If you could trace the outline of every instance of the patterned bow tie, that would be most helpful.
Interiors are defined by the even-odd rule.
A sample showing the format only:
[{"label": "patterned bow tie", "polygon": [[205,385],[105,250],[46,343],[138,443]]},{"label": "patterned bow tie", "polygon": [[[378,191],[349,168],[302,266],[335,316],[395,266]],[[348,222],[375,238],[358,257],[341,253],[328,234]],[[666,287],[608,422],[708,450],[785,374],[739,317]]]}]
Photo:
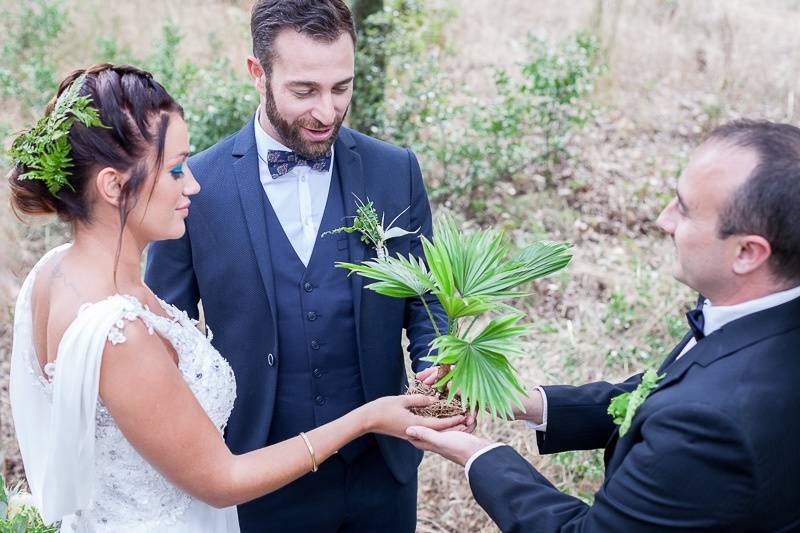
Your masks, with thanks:
[{"label": "patterned bow tie", "polygon": [[698,342],[704,338],[704,317],[702,309],[693,309],[686,313],[688,323],[693,333],[695,340]]},{"label": "patterned bow tie", "polygon": [[332,158],[332,153],[330,150],[321,157],[314,159],[306,159],[294,152],[278,150],[269,150],[266,161],[273,180],[285,175],[297,166],[307,166],[312,170],[323,172],[330,169]]}]

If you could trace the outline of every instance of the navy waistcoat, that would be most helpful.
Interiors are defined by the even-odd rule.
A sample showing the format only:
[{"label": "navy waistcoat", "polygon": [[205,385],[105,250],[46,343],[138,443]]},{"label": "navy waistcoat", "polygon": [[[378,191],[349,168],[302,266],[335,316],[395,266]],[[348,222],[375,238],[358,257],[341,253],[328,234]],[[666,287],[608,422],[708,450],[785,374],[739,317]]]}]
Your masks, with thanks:
[{"label": "navy waistcoat", "polygon": [[[347,270],[333,267],[336,261],[349,261],[347,234],[321,236],[325,231],[347,224],[338,169],[335,164],[322,222],[308,267],[303,264],[292,247],[270,203],[266,200],[265,205],[268,240],[275,285],[278,348],[277,359],[278,376],[275,408],[267,444],[272,444],[298,435],[342,416],[365,402],[359,364],[351,284]],[[364,450],[370,439],[361,438],[340,450],[343,458],[349,462]]]}]

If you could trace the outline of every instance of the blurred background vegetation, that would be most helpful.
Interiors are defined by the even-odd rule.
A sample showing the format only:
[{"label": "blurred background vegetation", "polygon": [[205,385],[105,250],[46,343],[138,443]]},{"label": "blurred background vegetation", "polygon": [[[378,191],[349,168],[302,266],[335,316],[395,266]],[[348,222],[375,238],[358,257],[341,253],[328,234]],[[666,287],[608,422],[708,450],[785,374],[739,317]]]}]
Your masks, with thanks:
[{"label": "blurred background vegetation", "polygon": [[[413,149],[419,156],[435,212],[453,211],[468,227],[501,226],[519,243],[545,237],[575,242],[576,258],[568,271],[536,284],[529,295],[516,303],[533,325],[528,357],[516,362],[527,385],[623,378],[659,361],[684,330],[682,315],[693,295],[669,278],[672,246],[653,225],[656,217],[673,193],[674,183],[693,146],[715,125],[739,116],[798,122],[796,95],[800,87],[800,33],[800,0],[352,0],[359,27],[356,88],[349,124],[365,133]],[[14,133],[37,119],[60,79],[72,69],[102,61],[130,63],[149,70],[184,105],[194,151],[200,151],[239,129],[256,109],[258,99],[246,73],[244,59],[250,52],[248,0],[131,1],[110,3],[97,0],[0,0],[0,139],[0,167],[7,168],[6,150]],[[22,476],[8,409],[7,380],[14,295],[31,264],[46,250],[69,239],[68,230],[53,220],[17,220],[8,207],[6,182],[0,184],[0,358],[2,449],[4,470],[12,481]],[[459,469],[435,457],[426,457],[420,474],[419,531],[493,531],[488,518],[473,502]],[[523,424],[482,422],[479,433],[514,444],[559,487],[590,502],[603,477],[600,452],[578,452],[538,457],[533,436]]]}]

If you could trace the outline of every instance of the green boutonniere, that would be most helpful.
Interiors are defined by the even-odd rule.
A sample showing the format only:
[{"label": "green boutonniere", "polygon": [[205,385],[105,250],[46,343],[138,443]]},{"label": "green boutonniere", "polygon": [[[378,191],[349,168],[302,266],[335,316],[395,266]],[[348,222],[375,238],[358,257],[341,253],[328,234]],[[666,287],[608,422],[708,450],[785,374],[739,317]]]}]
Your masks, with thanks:
[{"label": "green boutonniere", "polygon": [[620,426],[619,431],[620,436],[624,436],[629,429],[632,420],[638,408],[653,391],[664,375],[658,375],[655,370],[650,369],[645,372],[639,385],[634,391],[616,396],[611,401],[608,408],[608,412],[613,418],[613,422]]},{"label": "green boutonniere", "polygon": [[359,232],[361,236],[361,241],[375,248],[379,261],[388,257],[386,242],[390,239],[420,232],[420,228],[413,231],[406,230],[398,227],[394,227],[394,223],[408,210],[410,206],[404,210],[391,221],[388,226],[385,226],[384,215],[379,218],[372,201],[368,199],[366,203],[356,196],[357,214],[354,218],[352,226],[341,227],[322,233],[322,237],[343,232],[350,233]]}]

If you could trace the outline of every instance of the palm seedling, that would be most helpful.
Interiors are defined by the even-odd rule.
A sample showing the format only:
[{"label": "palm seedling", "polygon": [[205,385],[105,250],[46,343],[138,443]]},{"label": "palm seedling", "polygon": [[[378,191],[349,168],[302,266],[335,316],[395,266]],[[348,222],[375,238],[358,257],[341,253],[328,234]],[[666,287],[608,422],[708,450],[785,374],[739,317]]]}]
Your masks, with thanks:
[{"label": "palm seedling", "polygon": [[[510,418],[514,404],[523,409],[519,398],[524,392],[510,358],[524,354],[520,337],[529,330],[521,321],[524,315],[507,304],[508,300],[525,295],[518,290],[520,286],[564,268],[571,260],[571,243],[539,241],[512,255],[504,241],[504,233],[497,230],[465,232],[449,216],[435,223],[433,242],[421,236],[425,259],[387,255],[358,264],[337,262],[337,267],[344,268],[374,281],[366,287],[382,295],[399,298],[419,298],[427,310],[437,336],[430,344],[431,353],[425,359],[441,367],[435,389],[447,392],[445,401],[450,402],[459,394],[462,405],[471,412],[487,411],[495,417]],[[425,299],[428,294],[435,296],[448,316],[445,330],[439,328]]]}]

